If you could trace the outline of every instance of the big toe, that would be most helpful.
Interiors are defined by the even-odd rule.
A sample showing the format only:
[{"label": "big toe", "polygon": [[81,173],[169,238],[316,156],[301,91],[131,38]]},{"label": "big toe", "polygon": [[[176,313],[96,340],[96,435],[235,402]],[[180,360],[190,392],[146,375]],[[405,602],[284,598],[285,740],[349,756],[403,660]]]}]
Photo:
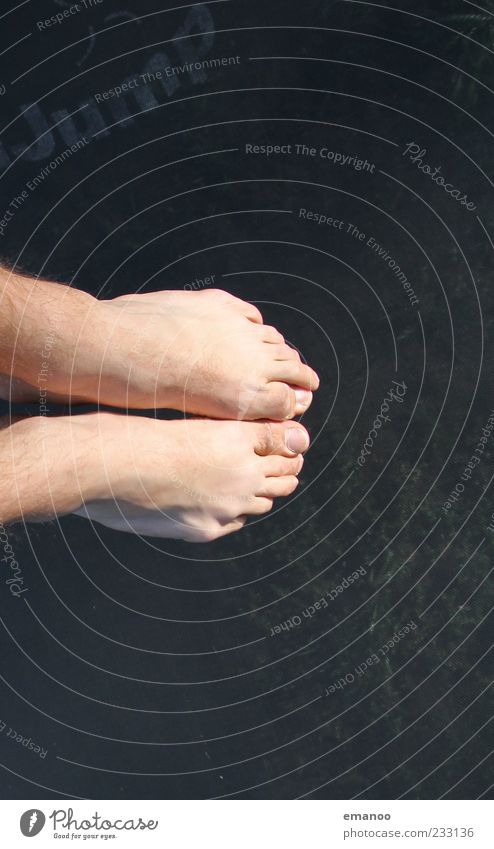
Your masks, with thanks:
[{"label": "big toe", "polygon": [[259,456],[278,455],[289,457],[304,453],[308,449],[310,442],[310,438],[306,429],[300,424],[293,422],[276,423],[274,422],[267,422],[256,425],[256,438],[255,451]]}]

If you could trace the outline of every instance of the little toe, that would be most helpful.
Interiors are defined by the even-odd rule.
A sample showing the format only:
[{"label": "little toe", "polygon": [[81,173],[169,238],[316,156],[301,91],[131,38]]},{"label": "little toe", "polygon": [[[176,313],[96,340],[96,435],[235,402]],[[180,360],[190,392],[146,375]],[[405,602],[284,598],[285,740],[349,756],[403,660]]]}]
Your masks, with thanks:
[{"label": "little toe", "polygon": [[273,499],[270,497],[260,496],[262,497],[255,497],[249,506],[248,511],[249,515],[263,515],[271,511],[273,506]]},{"label": "little toe", "polygon": [[223,523],[215,521],[200,527],[195,528],[191,527],[183,528],[180,534],[181,538],[188,542],[195,543],[210,543],[222,537],[235,532],[243,528],[247,521],[247,516],[243,515],[234,520]]},{"label": "little toe", "polygon": [[224,524],[218,530],[215,537],[217,539],[240,530],[244,527],[247,521],[248,517],[245,515],[243,515],[234,520]]}]

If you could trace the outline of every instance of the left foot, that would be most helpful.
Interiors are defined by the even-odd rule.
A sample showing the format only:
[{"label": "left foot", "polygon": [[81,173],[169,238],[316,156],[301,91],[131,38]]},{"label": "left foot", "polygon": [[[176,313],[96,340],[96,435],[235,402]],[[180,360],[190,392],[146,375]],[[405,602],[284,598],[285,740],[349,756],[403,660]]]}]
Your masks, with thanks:
[{"label": "left foot", "polygon": [[274,328],[263,324],[261,313],[253,306],[221,290],[207,290],[202,292],[174,291],[123,297],[104,303],[108,328],[107,346],[102,365],[101,388],[103,401],[108,386],[114,402],[136,407],[166,407],[210,417],[251,420],[261,419],[284,420],[302,414],[310,406],[313,391],[319,387],[318,375],[301,361],[299,354],[285,343],[283,336]]},{"label": "left foot", "polygon": [[213,418],[253,420],[262,419],[285,420],[304,413],[312,402],[312,391],[319,387],[318,375],[303,362],[275,328],[263,324],[261,314],[254,306],[220,290],[194,291],[170,291],[121,297],[108,301],[99,301],[77,291],[61,287],[59,301],[46,304],[50,314],[56,313],[58,305],[63,319],[57,322],[51,336],[50,358],[43,364],[43,336],[32,341],[34,351],[39,351],[36,372],[47,369],[38,387],[17,371],[15,380],[0,375],[0,396],[15,402],[40,402],[40,389],[46,390],[44,397],[50,402],[98,403],[126,408],[169,408]]}]

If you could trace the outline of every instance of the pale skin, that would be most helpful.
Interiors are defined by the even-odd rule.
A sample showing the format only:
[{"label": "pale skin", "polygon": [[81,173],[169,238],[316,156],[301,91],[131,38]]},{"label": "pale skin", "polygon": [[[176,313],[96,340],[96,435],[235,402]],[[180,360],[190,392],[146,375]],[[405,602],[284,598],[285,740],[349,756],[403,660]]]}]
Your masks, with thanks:
[{"label": "pale skin", "polygon": [[39,401],[42,388],[44,403],[69,399],[135,409],[166,407],[206,417],[168,422],[138,416],[103,413],[65,417],[35,417],[11,423],[5,419],[0,430],[0,459],[5,484],[0,491],[0,520],[4,522],[43,520],[72,512],[118,530],[151,536],[179,538],[194,542],[211,541],[241,528],[249,517],[262,515],[272,508],[274,498],[294,493],[309,440],[306,429],[290,418],[307,410],[320,380],[274,328],[265,326],[257,308],[219,290],[202,292],[163,292],[100,301],[75,289],[11,274],[0,269],[0,397],[21,401]]}]

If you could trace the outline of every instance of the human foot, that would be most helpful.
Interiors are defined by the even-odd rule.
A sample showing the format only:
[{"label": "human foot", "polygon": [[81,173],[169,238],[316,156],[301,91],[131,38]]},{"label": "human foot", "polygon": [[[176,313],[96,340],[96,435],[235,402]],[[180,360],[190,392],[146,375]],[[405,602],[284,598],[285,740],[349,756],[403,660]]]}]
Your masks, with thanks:
[{"label": "human foot", "polygon": [[312,391],[320,385],[316,373],[301,362],[299,354],[288,346],[277,329],[262,324],[262,316],[255,307],[220,290],[210,290],[202,292],[173,291],[123,297],[104,302],[107,345],[101,365],[101,401],[137,407],[167,407],[210,417],[252,420],[261,419],[284,420],[303,413],[311,403]]},{"label": "human foot", "polygon": [[3,282],[7,295],[1,303],[10,309],[4,328],[8,338],[0,340],[0,396],[15,401],[91,402],[114,406],[139,408],[168,407],[210,417],[253,420],[267,418],[274,420],[288,419],[306,410],[319,383],[317,375],[300,361],[298,353],[288,346],[278,331],[263,324],[259,311],[249,304],[219,290],[197,291],[173,291],[127,296],[108,301],[100,301],[81,291],[52,283],[16,277]]},{"label": "human foot", "polygon": [[297,476],[303,464],[302,454],[310,443],[305,428],[296,423],[268,423],[201,420],[160,421],[153,419],[102,414],[75,418],[93,422],[90,449],[101,470],[101,479],[106,481],[97,497],[92,492],[74,512],[116,530],[138,533],[146,536],[178,538],[193,542],[208,542],[240,529],[250,516],[263,515],[272,508],[274,498],[293,494],[298,484]]}]

